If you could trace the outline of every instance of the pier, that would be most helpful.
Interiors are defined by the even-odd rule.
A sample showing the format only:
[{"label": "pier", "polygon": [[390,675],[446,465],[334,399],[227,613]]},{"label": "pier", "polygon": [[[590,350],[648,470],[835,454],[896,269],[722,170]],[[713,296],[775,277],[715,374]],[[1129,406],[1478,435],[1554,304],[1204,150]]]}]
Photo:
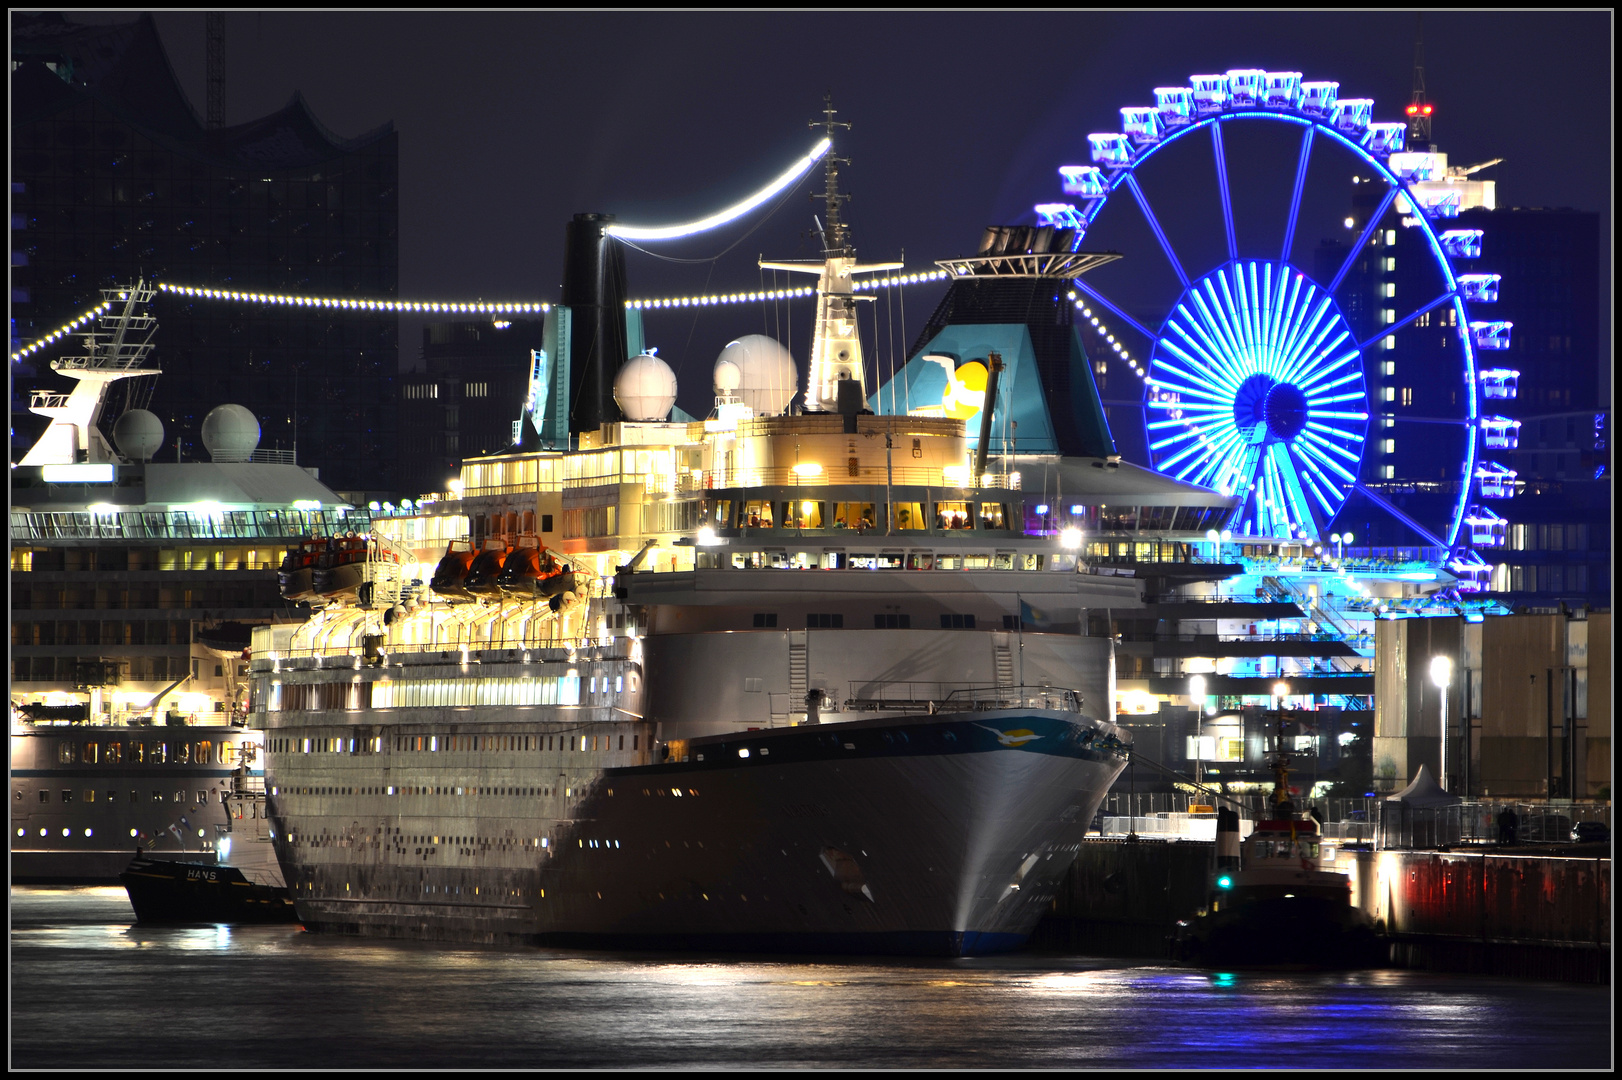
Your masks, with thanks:
[{"label": "pier", "polygon": [[[1333,868],[1351,876],[1353,900],[1372,916],[1389,944],[1392,966],[1448,972],[1587,983],[1609,983],[1611,956],[1611,853],[1609,844],[1549,846],[1541,850],[1514,849],[1381,851],[1344,849],[1337,853]],[[1160,957],[1177,919],[1190,916],[1207,901],[1215,844],[1204,840],[1092,838],[1084,844],[1051,911],[1033,934],[1032,948],[1119,956]]]}]

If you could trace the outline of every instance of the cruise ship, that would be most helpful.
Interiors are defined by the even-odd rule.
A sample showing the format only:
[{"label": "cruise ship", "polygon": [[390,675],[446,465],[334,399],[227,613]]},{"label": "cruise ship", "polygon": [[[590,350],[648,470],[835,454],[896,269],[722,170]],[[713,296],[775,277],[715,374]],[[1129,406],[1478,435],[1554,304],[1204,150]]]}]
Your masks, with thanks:
[{"label": "cruise ship", "polygon": [[1142,607],[1142,582],[1082,558],[1081,531],[1107,534],[1128,519],[1133,542],[1174,553],[1230,515],[1232,500],[1119,461],[1072,317],[1067,281],[1116,255],[1072,252],[1074,237],[1046,229],[989,229],[978,255],[944,262],[951,289],[897,378],[911,409],[896,409],[898,382],[870,391],[856,321],[860,275],[889,267],[855,260],[830,157],[822,260],[762,266],[817,275],[815,332],[804,371],[777,342],[756,334],[732,342],[714,365],[715,408],[706,420],[672,420],[676,377],[655,354],[626,348],[642,339],[607,216],[579,215],[569,225],[563,303],[551,309],[519,438],[511,452],[466,460],[450,491],[374,523],[374,542],[399,551],[402,578],[435,583],[411,601],[339,599],[299,626],[259,627],[251,647],[252,725],[265,731],[267,801],[278,855],[303,926],[321,932],[498,943],[966,955],[1018,948],[1050,905],[1104,794],[1126,765],[1130,744],[1113,722],[1113,641],[1084,633],[1089,613]]},{"label": "cruise ship", "polygon": [[140,282],[106,291],[77,355],[59,357],[51,367],[74,384],[68,392],[35,392],[29,406],[51,423],[10,472],[10,677],[11,877],[16,883],[116,883],[138,848],[154,857],[212,861],[229,823],[227,801],[237,770],[262,775],[261,736],[247,727],[247,649],[251,624],[301,621],[309,615],[278,597],[275,573],[286,552],[311,538],[369,531],[369,511],[351,508],[284,452],[257,449],[258,423],[242,406],[223,405],[204,418],[210,461],[154,461],[164,442],[161,420],[144,408],[129,408],[105,425],[109,388],[137,387],[125,400],[141,401],[161,372],[153,356],[157,322],[148,312],[154,289]]}]

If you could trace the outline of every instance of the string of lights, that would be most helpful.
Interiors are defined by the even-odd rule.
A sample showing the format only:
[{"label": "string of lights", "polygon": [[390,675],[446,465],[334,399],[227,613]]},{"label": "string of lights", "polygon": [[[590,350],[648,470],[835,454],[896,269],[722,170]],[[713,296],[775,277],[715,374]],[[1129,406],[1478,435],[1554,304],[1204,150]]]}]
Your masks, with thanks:
[{"label": "string of lights", "polygon": [[104,302],[11,354],[11,360],[18,361],[74,332],[81,326],[102,314],[111,308],[111,302]]},{"label": "string of lights", "polygon": [[[157,288],[164,293],[192,298],[299,308],[324,309],[385,313],[503,315],[545,314],[554,306],[545,302],[487,302],[382,300],[359,298],[316,297],[205,288],[159,281]],[[681,297],[626,300],[627,308],[646,310],[728,305],[809,297],[815,295],[815,287]],[[852,289],[862,291],[930,283],[947,277],[944,270],[900,274],[856,282]],[[104,303],[12,354],[14,362],[55,342],[109,308]]]},{"label": "string of lights", "polygon": [[1068,293],[1076,309],[1086,319],[1097,334],[1122,360],[1126,361],[1133,372],[1144,382],[1152,385],[1153,381],[1147,370],[1140,367],[1129,351],[1122,346],[1108,326],[1099,319],[1090,308],[1077,298],[1075,292]]},{"label": "string of lights", "polygon": [[510,314],[543,313],[551,309],[552,304],[541,302],[465,302],[378,300],[355,298],[312,297],[284,294],[254,293],[201,288],[160,282],[157,286],[161,291],[198,298],[284,306],[409,313],[468,314]]}]

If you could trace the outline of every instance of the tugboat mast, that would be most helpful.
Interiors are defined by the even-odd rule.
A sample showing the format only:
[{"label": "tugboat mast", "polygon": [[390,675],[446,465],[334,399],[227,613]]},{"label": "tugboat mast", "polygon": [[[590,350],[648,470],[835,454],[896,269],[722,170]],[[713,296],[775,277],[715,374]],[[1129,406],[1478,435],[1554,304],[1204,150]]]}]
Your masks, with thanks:
[{"label": "tugboat mast", "polygon": [[[865,371],[855,313],[857,300],[873,300],[872,295],[856,296],[853,292],[853,274],[903,268],[900,262],[858,265],[840,209],[851,196],[838,190],[838,166],[850,161],[836,156],[831,149],[824,157],[825,190],[810,197],[826,202],[827,221],[822,230],[823,260],[759,261],[762,268],[818,274],[817,312],[808,366],[804,408],[808,412],[833,412],[839,409],[839,383],[847,381],[855,382],[861,401],[866,402]],[[830,95],[825,95],[822,121],[810,121],[810,127],[822,127],[831,141],[836,128],[850,129],[849,122],[837,122]]]}]

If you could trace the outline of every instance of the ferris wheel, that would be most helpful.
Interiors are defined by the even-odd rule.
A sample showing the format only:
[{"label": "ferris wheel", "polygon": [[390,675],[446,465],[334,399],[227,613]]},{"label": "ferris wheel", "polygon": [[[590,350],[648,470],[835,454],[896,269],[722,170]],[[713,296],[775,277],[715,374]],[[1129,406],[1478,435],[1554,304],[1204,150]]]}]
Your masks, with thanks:
[{"label": "ferris wheel", "polygon": [[[1160,325],[1144,325],[1094,282],[1076,279],[1078,308],[1102,334],[1100,317],[1142,335],[1149,360],[1133,359],[1112,333],[1108,343],[1142,381],[1142,412],[1148,456],[1156,471],[1240,497],[1229,526],[1244,535],[1326,541],[1349,497],[1359,492],[1433,544],[1454,549],[1465,523],[1485,512],[1472,501],[1504,494],[1504,467],[1477,460],[1483,448],[1514,448],[1512,421],[1481,415],[1481,398],[1513,396],[1514,372],[1479,369],[1478,351],[1508,347],[1509,323],[1471,320],[1467,306],[1496,301],[1499,275],[1458,273],[1454,262],[1480,256],[1482,230],[1447,228],[1461,206],[1457,189],[1447,190],[1436,154],[1404,151],[1406,124],[1374,122],[1372,100],[1340,98],[1338,82],[1303,81],[1300,73],[1243,69],[1191,78],[1191,86],[1155,88],[1156,106],[1121,108],[1122,131],[1088,135],[1092,165],[1061,167],[1063,190],[1078,201],[1036,206],[1041,223],[1077,229],[1077,240],[1110,212],[1133,216],[1151,232],[1171,270],[1165,295],[1137,310],[1154,310]],[[1373,391],[1389,402],[1393,391],[1372,386],[1398,330],[1434,320],[1456,329],[1441,366],[1448,388],[1425,421],[1442,467],[1428,490],[1444,492],[1422,508],[1402,509],[1390,498],[1392,473],[1376,456],[1394,409],[1376,410]],[[1294,256],[1313,155],[1341,155],[1376,188],[1371,212],[1336,268],[1302,266]],[[1355,263],[1383,242],[1380,231],[1394,202],[1404,212],[1403,225],[1422,231],[1429,294],[1350,319],[1351,290],[1369,278],[1352,273]],[[1284,235],[1272,221],[1261,238],[1252,234],[1256,213],[1236,219],[1230,177],[1239,161],[1232,147],[1253,127],[1297,138],[1275,165]],[[1213,216],[1205,265],[1190,265],[1174,243],[1146,191],[1168,147],[1208,139],[1214,166],[1204,176],[1183,167],[1172,190],[1182,220],[1199,213]]]}]

